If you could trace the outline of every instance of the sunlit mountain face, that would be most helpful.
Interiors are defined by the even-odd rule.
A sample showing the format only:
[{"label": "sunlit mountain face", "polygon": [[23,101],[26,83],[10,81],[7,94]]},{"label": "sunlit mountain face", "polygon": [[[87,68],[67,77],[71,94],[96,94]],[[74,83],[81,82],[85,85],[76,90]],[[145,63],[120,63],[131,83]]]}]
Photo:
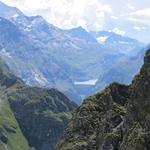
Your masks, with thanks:
[{"label": "sunlit mountain face", "polygon": [[[138,71],[143,62],[143,54],[145,50],[146,44],[138,41],[138,40],[126,36],[125,32],[118,29],[119,28],[114,28],[114,30],[88,31],[82,26],[70,29],[62,29],[50,23],[41,16],[27,16],[17,8],[9,6],[1,2],[0,5],[0,45],[1,47],[0,54],[4,59],[15,74],[23,79],[28,84],[43,87],[54,87],[66,94],[71,99],[81,104],[82,99],[91,94],[97,92],[97,90],[103,89],[106,85],[114,81],[119,81],[123,83],[130,83],[133,77]],[[130,67],[130,69],[126,68]]]}]

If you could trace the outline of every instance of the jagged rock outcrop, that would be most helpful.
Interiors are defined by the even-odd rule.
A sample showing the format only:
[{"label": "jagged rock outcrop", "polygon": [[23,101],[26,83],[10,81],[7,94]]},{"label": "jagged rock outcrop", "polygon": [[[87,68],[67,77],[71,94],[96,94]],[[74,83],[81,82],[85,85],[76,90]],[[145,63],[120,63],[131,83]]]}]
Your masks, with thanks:
[{"label": "jagged rock outcrop", "polygon": [[149,150],[150,148],[150,50],[148,50],[145,57],[144,62],[144,64],[140,72],[135,78],[133,81],[133,82],[130,87],[130,97],[126,119],[126,120],[124,123],[124,137],[122,145],[120,149],[123,150]]},{"label": "jagged rock outcrop", "polygon": [[101,149],[106,149],[113,147],[115,150],[122,139],[122,132],[121,128],[123,124],[123,120],[124,116],[126,113],[126,106],[129,96],[128,90],[128,86],[123,85],[116,83],[114,83],[108,87],[102,92],[90,97],[84,101],[84,102],[76,111],[73,116],[73,118],[69,125],[69,126],[66,130],[62,139],[58,145],[57,149],[60,150],[95,150],[101,147]]},{"label": "jagged rock outcrop", "polygon": [[103,91],[97,94],[86,99],[82,105],[76,110],[71,121],[56,149],[59,150],[150,150],[150,50],[148,50],[145,57],[143,66],[139,74],[136,76],[131,85],[127,86],[116,83],[112,84]]},{"label": "jagged rock outcrop", "polygon": [[78,106],[72,102],[64,95],[55,89],[48,89],[32,87],[27,85],[21,80],[12,74],[7,65],[0,59],[0,150],[31,150],[29,149],[36,150],[53,150],[55,145],[62,134],[64,129],[71,117],[71,112]]}]

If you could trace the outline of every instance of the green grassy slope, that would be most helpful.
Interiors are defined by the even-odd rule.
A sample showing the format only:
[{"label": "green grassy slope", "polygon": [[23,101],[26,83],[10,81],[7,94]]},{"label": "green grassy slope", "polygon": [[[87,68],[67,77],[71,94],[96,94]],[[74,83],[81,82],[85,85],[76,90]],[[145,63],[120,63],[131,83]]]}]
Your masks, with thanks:
[{"label": "green grassy slope", "polygon": [[6,98],[4,96],[3,99],[1,97],[0,102],[0,150],[28,150],[30,149],[28,143],[26,139],[22,133],[18,124],[13,113],[10,108],[9,104]]},{"label": "green grassy slope", "polygon": [[5,63],[0,59],[0,150],[31,150],[28,145],[28,144],[33,147],[37,150],[53,150],[55,146],[62,134],[64,129],[72,116],[71,112],[78,106],[75,103],[70,101],[64,94],[55,89],[48,89],[44,88],[32,87],[27,85],[18,78],[13,75]]}]

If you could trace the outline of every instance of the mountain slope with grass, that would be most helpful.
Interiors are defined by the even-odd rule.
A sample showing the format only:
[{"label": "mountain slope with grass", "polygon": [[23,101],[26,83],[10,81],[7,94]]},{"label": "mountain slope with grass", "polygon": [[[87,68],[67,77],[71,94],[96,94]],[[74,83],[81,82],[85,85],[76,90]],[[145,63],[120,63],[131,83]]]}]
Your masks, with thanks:
[{"label": "mountain slope with grass", "polygon": [[31,149],[40,150],[52,150],[60,137],[64,129],[71,118],[72,114],[70,113],[78,106],[72,102],[64,95],[60,92],[55,89],[48,89],[32,87],[27,85],[21,80],[12,74],[8,67],[0,57],[0,149],[5,150],[27,150]]}]

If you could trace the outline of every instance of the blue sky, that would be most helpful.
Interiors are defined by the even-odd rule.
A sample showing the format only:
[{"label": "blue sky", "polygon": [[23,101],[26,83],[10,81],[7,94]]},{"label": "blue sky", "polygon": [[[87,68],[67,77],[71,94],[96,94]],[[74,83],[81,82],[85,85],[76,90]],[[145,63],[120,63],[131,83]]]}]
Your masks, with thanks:
[{"label": "blue sky", "polygon": [[150,40],[150,2],[149,0],[0,0],[3,2],[12,6],[16,6],[27,15],[41,15],[47,20],[54,25],[64,29],[67,29],[79,26],[83,27],[87,30],[92,30],[96,31],[103,30],[113,31],[120,34],[132,37],[145,42],[149,42]]}]

